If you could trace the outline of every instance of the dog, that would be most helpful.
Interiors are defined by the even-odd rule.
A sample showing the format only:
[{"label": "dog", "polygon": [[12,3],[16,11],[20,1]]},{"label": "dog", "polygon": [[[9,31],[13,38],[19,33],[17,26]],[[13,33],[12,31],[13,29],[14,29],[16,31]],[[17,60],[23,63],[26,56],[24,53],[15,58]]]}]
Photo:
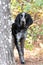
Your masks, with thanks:
[{"label": "dog", "polygon": [[[23,13],[19,13],[16,18],[14,23],[12,24],[12,28],[11,29],[14,42],[18,51],[19,57],[22,65],[23,64],[25,63],[24,58],[24,43],[26,36],[26,32],[28,28],[33,22],[32,18],[31,18],[30,14],[28,14],[24,12]],[[20,45],[19,43],[20,41]]]}]

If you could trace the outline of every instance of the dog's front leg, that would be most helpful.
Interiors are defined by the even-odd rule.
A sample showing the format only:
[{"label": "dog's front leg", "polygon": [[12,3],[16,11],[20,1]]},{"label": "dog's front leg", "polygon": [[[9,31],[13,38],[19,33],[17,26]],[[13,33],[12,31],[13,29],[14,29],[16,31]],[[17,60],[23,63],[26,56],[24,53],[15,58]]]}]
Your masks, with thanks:
[{"label": "dog's front leg", "polygon": [[24,57],[22,53],[21,48],[16,38],[15,39],[15,44],[18,51],[19,56],[20,58],[21,64],[24,64]]},{"label": "dog's front leg", "polygon": [[24,45],[25,39],[24,38],[20,40],[21,52],[22,50],[23,57],[24,55]]}]

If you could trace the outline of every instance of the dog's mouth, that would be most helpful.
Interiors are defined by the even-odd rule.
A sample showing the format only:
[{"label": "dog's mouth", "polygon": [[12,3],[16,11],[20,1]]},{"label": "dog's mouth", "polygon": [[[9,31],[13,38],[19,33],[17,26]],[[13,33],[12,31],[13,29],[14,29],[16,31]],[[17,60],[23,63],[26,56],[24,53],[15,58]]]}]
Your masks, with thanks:
[{"label": "dog's mouth", "polygon": [[25,26],[26,22],[24,21],[22,21],[21,24],[23,26]]},{"label": "dog's mouth", "polygon": [[23,29],[25,26],[25,24],[23,22],[22,25]]},{"label": "dog's mouth", "polygon": [[25,25],[24,21],[22,21],[22,25]]}]

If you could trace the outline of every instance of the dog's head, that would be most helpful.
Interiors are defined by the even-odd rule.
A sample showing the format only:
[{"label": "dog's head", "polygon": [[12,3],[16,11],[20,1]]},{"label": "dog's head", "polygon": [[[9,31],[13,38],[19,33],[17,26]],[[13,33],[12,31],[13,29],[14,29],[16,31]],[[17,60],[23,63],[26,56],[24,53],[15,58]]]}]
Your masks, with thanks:
[{"label": "dog's head", "polygon": [[15,23],[19,26],[26,26],[27,25],[28,26],[32,24],[33,22],[32,18],[31,18],[30,14],[25,13],[22,13],[18,14],[15,20]]}]

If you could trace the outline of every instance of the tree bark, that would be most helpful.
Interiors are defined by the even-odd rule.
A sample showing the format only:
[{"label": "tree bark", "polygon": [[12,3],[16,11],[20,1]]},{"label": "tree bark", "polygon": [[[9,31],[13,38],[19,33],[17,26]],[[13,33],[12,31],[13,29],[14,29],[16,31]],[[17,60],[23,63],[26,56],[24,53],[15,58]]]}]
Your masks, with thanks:
[{"label": "tree bark", "polygon": [[13,46],[11,40],[11,23],[12,25],[11,19],[9,6],[10,0],[0,0],[0,65],[16,65],[13,53]]}]

